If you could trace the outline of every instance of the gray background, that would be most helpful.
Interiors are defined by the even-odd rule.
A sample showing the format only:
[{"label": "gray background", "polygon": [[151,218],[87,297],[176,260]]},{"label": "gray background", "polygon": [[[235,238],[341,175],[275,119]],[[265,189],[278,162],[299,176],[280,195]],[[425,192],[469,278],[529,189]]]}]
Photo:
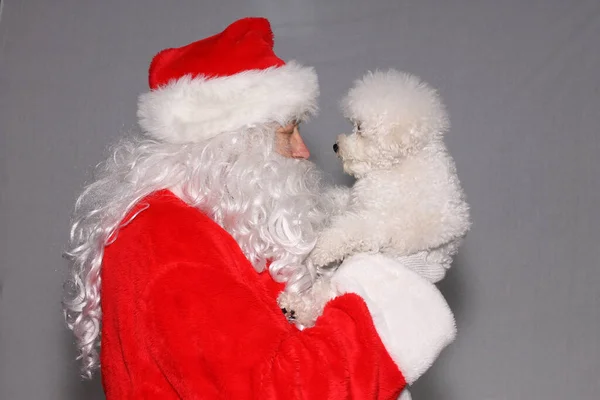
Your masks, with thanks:
[{"label": "gray background", "polygon": [[457,340],[413,389],[415,400],[473,400],[600,399],[600,211],[600,137],[600,4],[597,0],[493,1],[446,1],[282,0],[158,1],[6,0],[0,22],[0,399],[101,399],[99,380],[84,384],[78,379],[71,337],[64,327],[59,304],[66,263],[60,257],[67,239],[69,217],[76,194],[90,177],[90,168],[102,159],[107,145],[135,123],[136,95],[146,90],[146,68],[153,54],[162,48],[181,45],[217,32],[238,17],[263,14],[272,20],[279,56],[315,66],[322,84],[322,113],[303,129],[314,159],[339,182],[346,181],[330,149],[335,135],[350,128],[338,111],[337,102],[353,80],[370,68],[393,67],[416,73],[439,88],[450,110],[453,127],[447,139],[472,207],[475,224],[450,275],[441,286],[456,314],[460,332]]}]

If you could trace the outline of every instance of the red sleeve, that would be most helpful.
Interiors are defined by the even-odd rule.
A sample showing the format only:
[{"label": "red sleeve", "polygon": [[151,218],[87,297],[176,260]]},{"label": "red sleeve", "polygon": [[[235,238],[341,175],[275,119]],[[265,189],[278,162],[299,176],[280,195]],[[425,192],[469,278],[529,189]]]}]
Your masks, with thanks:
[{"label": "red sleeve", "polygon": [[288,323],[280,312],[263,296],[240,278],[229,272],[227,267],[216,262],[207,265],[179,262],[166,269],[147,287],[142,308],[146,323],[146,333],[152,356],[166,378],[182,399],[234,398],[239,399],[396,399],[405,384],[404,378],[382,344],[364,301],[355,294],[346,294],[330,302],[315,327],[300,331]]}]

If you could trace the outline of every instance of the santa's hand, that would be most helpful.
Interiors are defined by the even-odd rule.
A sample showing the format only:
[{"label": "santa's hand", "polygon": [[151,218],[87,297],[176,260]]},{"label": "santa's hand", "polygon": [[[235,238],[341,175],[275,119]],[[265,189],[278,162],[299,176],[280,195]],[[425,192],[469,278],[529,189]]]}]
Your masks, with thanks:
[{"label": "santa's hand", "polygon": [[447,303],[435,285],[425,279],[397,260],[378,254],[356,254],[343,262],[332,278],[332,283],[338,293],[355,293],[362,297],[367,305],[378,333],[387,350],[410,385],[429,368],[444,348],[455,339],[456,329],[453,315]]}]

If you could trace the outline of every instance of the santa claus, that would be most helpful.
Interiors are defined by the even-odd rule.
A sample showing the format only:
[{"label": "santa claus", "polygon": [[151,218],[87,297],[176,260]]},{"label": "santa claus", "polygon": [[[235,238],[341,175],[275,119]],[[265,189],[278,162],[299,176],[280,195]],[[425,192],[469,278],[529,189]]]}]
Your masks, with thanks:
[{"label": "santa claus", "polygon": [[319,86],[313,69],[279,59],[273,52],[273,36],[267,19],[247,18],[234,23],[218,34],[182,47],[163,50],[154,57],[149,70],[150,91],[139,97],[138,115],[141,134],[124,137],[77,200],[68,255],[72,263],[65,309],[66,319],[76,338],[84,376],[89,377],[100,366],[107,399],[302,399],[393,399],[423,372],[454,337],[454,322],[445,302],[432,284],[398,263],[366,254],[346,261],[334,275],[341,295],[330,301],[315,326],[301,331],[287,320],[275,301],[282,290],[302,292],[312,285],[315,273],[303,262],[314,246],[317,233],[335,206],[323,194],[319,175],[298,130],[298,123],[315,112]]}]

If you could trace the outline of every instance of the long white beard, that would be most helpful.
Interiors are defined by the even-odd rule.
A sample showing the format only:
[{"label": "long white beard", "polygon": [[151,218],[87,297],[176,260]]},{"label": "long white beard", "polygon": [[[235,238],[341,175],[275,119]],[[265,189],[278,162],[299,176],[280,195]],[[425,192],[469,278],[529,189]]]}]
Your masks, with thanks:
[{"label": "long white beard", "polygon": [[211,169],[211,182],[189,179],[171,189],[187,203],[201,209],[232,235],[246,256],[258,272],[262,272],[270,259],[269,272],[277,282],[287,282],[286,291],[305,291],[311,284],[316,273],[302,263],[314,246],[318,230],[325,220],[325,204],[320,196],[320,174],[310,161],[285,158],[274,152],[272,135],[266,134],[252,138],[252,147],[248,147],[248,137],[234,140],[245,144],[237,148],[227,161],[216,160],[204,165]]},{"label": "long white beard", "polygon": [[170,188],[187,203],[204,211],[232,235],[257,271],[264,271],[266,260],[272,260],[269,271],[275,280],[286,283],[286,291],[300,292],[310,287],[315,273],[301,263],[313,248],[320,225],[325,222],[328,205],[320,201],[320,174],[311,162],[284,158],[274,152],[274,130],[264,127],[243,132],[224,134],[200,144],[174,145],[137,137],[127,138],[116,146],[113,153],[97,171],[97,180],[86,188],[77,201],[71,231],[69,257],[72,262],[70,277],[66,284],[65,317],[76,338],[82,363],[83,376],[90,377],[99,364],[98,354],[101,316],[100,299],[100,273],[104,247],[119,227],[124,217],[138,201],[156,190]]}]

